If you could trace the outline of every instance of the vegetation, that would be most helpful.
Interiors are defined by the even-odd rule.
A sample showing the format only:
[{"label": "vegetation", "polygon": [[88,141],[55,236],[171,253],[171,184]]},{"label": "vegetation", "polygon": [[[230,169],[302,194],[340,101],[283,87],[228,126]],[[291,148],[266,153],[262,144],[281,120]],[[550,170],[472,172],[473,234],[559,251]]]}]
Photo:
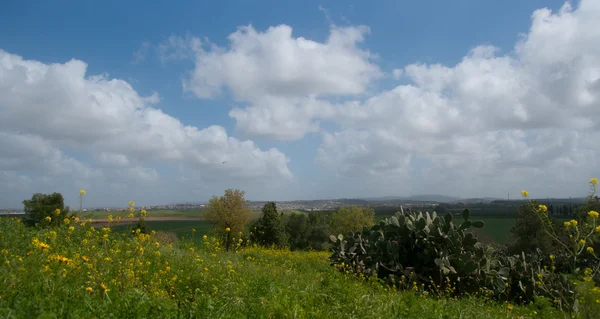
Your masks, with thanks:
[{"label": "vegetation", "polygon": [[230,231],[236,233],[245,231],[245,228],[250,219],[251,211],[244,197],[245,192],[239,190],[227,189],[222,197],[213,196],[209,202],[207,209],[203,213],[204,218],[215,226],[215,230],[223,234]]},{"label": "vegetation", "polygon": [[356,232],[361,230],[365,227],[371,227],[374,223],[374,219],[375,213],[373,209],[369,207],[360,207],[352,205],[350,206],[341,207],[332,214],[330,222],[330,232],[336,234],[343,233]]},{"label": "vegetation", "polygon": [[259,244],[266,247],[283,247],[287,246],[287,239],[282,217],[277,211],[276,204],[273,202],[267,202],[262,209],[262,215],[258,221],[253,226],[254,241]]},{"label": "vegetation", "polygon": [[[129,203],[128,226],[120,224],[125,217],[108,215],[107,224],[99,229],[73,215],[61,215],[65,210],[61,194],[34,194],[31,200],[24,200],[26,215],[23,220],[0,218],[0,309],[2,317],[79,317],[90,314],[94,317],[144,317],[159,314],[163,317],[331,317],[336,318],[397,316],[418,318],[539,316],[546,317],[595,318],[600,311],[600,257],[597,252],[600,238],[598,199],[595,195],[597,179],[590,179],[592,193],[576,212],[577,217],[560,223],[551,216],[548,206],[529,199],[526,190],[512,230],[514,241],[508,246],[485,244],[478,236],[487,225],[483,220],[473,219],[468,208],[458,216],[445,206],[445,214],[403,210],[376,223],[374,209],[353,206],[340,208],[336,211],[282,214],[272,201],[264,205],[260,218],[253,225],[249,224],[252,214],[240,190],[226,190],[224,196],[212,198],[202,223],[213,225],[212,234],[199,234],[188,224],[180,230],[191,237],[182,241],[173,233],[150,229],[146,210],[136,210],[134,201]],[[80,207],[85,193],[81,190]],[[580,209],[589,209],[584,215]]]},{"label": "vegetation", "polygon": [[60,193],[45,194],[37,193],[33,194],[31,200],[23,200],[25,217],[24,217],[23,221],[26,225],[42,227],[55,226],[59,225],[63,222],[65,218],[69,218],[69,208],[64,206],[64,198]]},{"label": "vegetation", "polygon": [[[511,232],[515,238],[514,242],[509,246],[509,251],[514,254],[518,254],[522,252],[529,254],[536,252],[539,248],[543,255],[549,255],[554,251],[556,243],[552,242],[550,235],[547,234],[544,227],[544,221],[539,218],[535,208],[540,205],[535,201],[532,201],[530,205],[525,204],[519,207],[516,218],[516,222],[511,229]],[[557,223],[551,218],[552,227],[559,227]]]},{"label": "vegetation", "polygon": [[[527,219],[532,214],[538,218],[536,225],[553,245],[552,253],[548,254],[538,247],[535,252],[512,255],[483,244],[468,230],[472,227],[481,228],[486,224],[481,221],[471,221],[469,209],[464,209],[461,222],[455,222],[452,213],[440,217],[435,213],[400,212],[395,216],[387,218],[370,228],[366,227],[361,231],[330,237],[335,244],[331,258],[332,264],[342,271],[350,271],[359,276],[376,277],[386,281],[391,286],[403,289],[424,289],[434,294],[445,292],[455,296],[477,295],[496,300],[506,300],[523,304],[542,300],[551,301],[560,309],[569,313],[600,314],[600,259],[592,245],[600,241],[599,215],[597,211],[589,211],[584,219],[565,222],[563,227],[556,227],[549,216],[547,206],[529,202],[530,208],[520,216]],[[597,181],[594,177],[590,181],[594,193]],[[522,232],[515,232],[520,236],[530,236]],[[528,193],[523,190],[523,196],[527,199]],[[543,235],[534,234],[535,238]]]},{"label": "vegetation", "polygon": [[356,279],[350,275],[336,271],[327,263],[327,252],[293,252],[248,246],[236,253],[228,253],[220,249],[214,250],[209,237],[199,246],[186,242],[171,243],[157,233],[128,235],[115,233],[111,225],[120,225],[116,220],[108,227],[96,229],[86,222],[73,222],[51,229],[38,229],[26,227],[17,219],[2,218],[0,224],[0,315],[4,318],[78,318],[85,317],[144,318],[148,317],[175,318],[292,318],[381,318],[388,317],[419,318],[504,318],[515,316],[532,316],[536,313],[548,317],[557,316],[559,312],[547,307],[529,306],[519,307],[471,298],[457,300],[446,298],[433,298],[424,292],[398,292],[374,280]]}]

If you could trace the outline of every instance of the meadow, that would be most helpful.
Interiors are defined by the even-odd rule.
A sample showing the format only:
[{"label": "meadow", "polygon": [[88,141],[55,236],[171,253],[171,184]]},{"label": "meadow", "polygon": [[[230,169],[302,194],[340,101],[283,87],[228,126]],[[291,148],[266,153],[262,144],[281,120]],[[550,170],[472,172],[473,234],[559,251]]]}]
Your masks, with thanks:
[{"label": "meadow", "polygon": [[250,245],[238,248],[232,252],[225,252],[209,237],[197,243],[181,241],[171,242],[152,234],[128,234],[115,231],[120,226],[95,228],[88,223],[69,220],[59,227],[44,229],[27,228],[17,219],[1,218],[0,226],[0,316],[4,318],[148,318],[375,318],[392,317],[415,318],[464,318],[565,317],[550,307],[541,305],[518,306],[471,297],[457,299],[430,295],[423,291],[398,291],[375,280],[367,280],[335,270],[330,264],[328,252],[294,252],[261,248]]}]

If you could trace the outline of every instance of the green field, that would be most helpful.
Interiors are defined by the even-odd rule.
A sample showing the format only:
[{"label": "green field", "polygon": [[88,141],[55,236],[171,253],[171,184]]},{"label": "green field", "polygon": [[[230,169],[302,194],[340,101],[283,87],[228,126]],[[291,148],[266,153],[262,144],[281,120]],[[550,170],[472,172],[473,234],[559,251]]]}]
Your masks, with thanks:
[{"label": "green field", "polygon": [[[76,225],[73,230],[64,225],[58,228],[39,230],[25,227],[17,221],[2,218],[0,222],[0,257],[5,261],[0,264],[0,318],[281,318],[529,318],[533,317],[554,318],[561,315],[549,307],[519,306],[472,297],[457,300],[443,296],[436,297],[419,291],[397,291],[379,283],[362,280],[335,270],[330,264],[327,252],[293,252],[249,247],[237,252],[214,251],[210,246],[198,245],[191,247],[181,243],[172,247],[158,242],[152,236],[122,237],[115,232]],[[169,223],[164,225],[174,229],[182,226]]]},{"label": "green field", "polygon": [[[167,232],[176,234],[179,239],[190,239],[197,243],[199,243],[203,235],[208,234],[213,225],[205,221],[149,221],[145,223],[151,230]],[[121,232],[129,231],[133,225],[131,224],[123,224],[112,227],[114,231]],[[195,228],[196,232],[193,231]]]},{"label": "green field", "polygon": [[[150,217],[201,217],[201,210],[147,210],[147,216]],[[104,219],[111,215],[114,217],[119,216],[126,218],[130,213],[126,210],[121,210],[119,211],[98,211],[76,212],[77,215],[83,218],[88,219],[88,218],[95,219]],[[139,210],[135,213],[139,215]]]}]

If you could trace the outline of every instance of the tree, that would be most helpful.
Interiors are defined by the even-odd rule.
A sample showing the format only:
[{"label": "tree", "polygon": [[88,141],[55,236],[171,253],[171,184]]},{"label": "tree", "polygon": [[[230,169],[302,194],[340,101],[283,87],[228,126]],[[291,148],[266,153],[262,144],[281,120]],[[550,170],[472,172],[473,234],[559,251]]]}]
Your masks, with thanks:
[{"label": "tree", "polygon": [[331,234],[346,234],[350,232],[355,232],[360,231],[365,227],[371,227],[374,223],[374,219],[375,213],[373,209],[369,207],[357,207],[359,206],[350,206],[340,207],[337,211],[332,214],[330,222],[330,230]]},{"label": "tree", "polygon": [[244,197],[245,192],[240,190],[226,189],[222,197],[213,196],[209,202],[209,204],[203,215],[207,221],[213,224],[216,232],[229,236],[230,233],[238,233],[244,231],[245,227],[249,221],[251,216],[251,211]]},{"label": "tree", "polygon": [[535,201],[532,201],[532,204],[528,203],[522,204],[518,209],[516,218],[516,222],[510,230],[514,237],[514,240],[509,249],[512,253],[521,254],[521,252],[530,253],[534,252],[539,248],[546,256],[553,252],[554,248],[553,240],[544,230],[547,226],[558,227],[553,220],[551,225],[547,225],[545,226],[541,219],[535,214],[540,214],[533,210],[532,205],[537,208],[539,204]]},{"label": "tree", "polygon": [[23,200],[25,215],[23,221],[25,225],[32,226],[39,226],[43,227],[60,225],[65,218],[69,218],[69,208],[64,206],[64,198],[60,193],[45,194],[37,193],[33,194],[31,200]]},{"label": "tree", "polygon": [[260,245],[282,247],[286,246],[287,242],[285,227],[282,218],[277,211],[276,204],[273,202],[267,202],[262,209],[262,215],[255,225],[255,236],[256,240]]}]

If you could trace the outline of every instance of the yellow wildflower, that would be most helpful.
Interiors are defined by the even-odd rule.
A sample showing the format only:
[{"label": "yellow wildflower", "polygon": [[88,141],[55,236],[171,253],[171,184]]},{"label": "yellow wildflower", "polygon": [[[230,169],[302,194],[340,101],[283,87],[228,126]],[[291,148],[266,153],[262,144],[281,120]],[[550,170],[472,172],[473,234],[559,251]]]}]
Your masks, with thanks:
[{"label": "yellow wildflower", "polygon": [[134,216],[133,212],[132,214],[131,212],[129,215],[130,218],[133,218]]},{"label": "yellow wildflower", "polygon": [[89,258],[88,257],[84,255],[84,256],[81,257],[83,261],[88,262],[89,260]]},{"label": "yellow wildflower", "polygon": [[140,212],[142,217],[145,217],[147,213],[146,210],[141,210],[141,212]]},{"label": "yellow wildflower", "polygon": [[64,223],[68,225],[70,223],[70,219],[69,218],[65,218],[63,221]]},{"label": "yellow wildflower", "polygon": [[590,211],[587,213],[589,217],[590,216],[592,218],[597,218],[599,217],[599,213],[596,211],[592,211],[594,210]]},{"label": "yellow wildflower", "polygon": [[206,240],[208,239],[208,236],[207,235],[203,235],[203,239]]},{"label": "yellow wildflower", "polygon": [[526,190],[522,190],[521,193],[522,196],[524,197],[528,197],[528,192]]},{"label": "yellow wildflower", "polygon": [[113,216],[112,215],[108,215],[108,218],[107,218],[109,222],[112,222],[113,220]]},{"label": "yellow wildflower", "polygon": [[596,178],[591,178],[589,182],[589,183],[593,185],[597,185],[598,183],[598,179]]},{"label": "yellow wildflower", "polygon": [[80,195],[85,195],[86,193],[87,192],[83,189],[80,190]]},{"label": "yellow wildflower", "polygon": [[513,310],[513,306],[509,304],[508,306],[507,304],[507,310],[512,311]]},{"label": "yellow wildflower", "polygon": [[548,210],[546,205],[539,205],[539,210],[545,213],[548,211],[546,210]]},{"label": "yellow wildflower", "polygon": [[58,209],[54,209],[56,210],[54,211],[56,215],[60,215],[61,211],[61,210],[57,208]]},{"label": "yellow wildflower", "polygon": [[87,287],[86,290],[87,292],[92,293],[94,292],[93,288],[89,287]]},{"label": "yellow wildflower", "polygon": [[135,206],[135,205],[134,201],[129,201],[129,206],[133,206],[131,207]]},{"label": "yellow wildflower", "polygon": [[588,247],[586,248],[587,252],[588,252],[593,254],[594,252],[594,251],[593,247]]},{"label": "yellow wildflower", "polygon": [[230,232],[231,229],[228,227],[224,230],[227,232]]},{"label": "yellow wildflower", "polygon": [[570,227],[571,225],[572,224],[568,221],[564,222],[564,224],[565,227]]},{"label": "yellow wildflower", "polygon": [[555,256],[552,254],[549,256],[552,261],[555,259]]},{"label": "yellow wildflower", "polygon": [[45,219],[46,221],[51,222],[52,218],[50,216],[46,216]]},{"label": "yellow wildflower", "polygon": [[573,226],[577,226],[578,224],[577,220],[571,220],[570,222]]},{"label": "yellow wildflower", "polygon": [[100,285],[102,289],[106,292],[109,292],[110,291],[105,284],[101,283],[101,285]]},{"label": "yellow wildflower", "polygon": [[586,241],[582,239],[581,240],[580,238],[579,245],[583,245],[581,246],[585,245]]},{"label": "yellow wildflower", "polygon": [[70,231],[74,231],[75,227],[74,229],[74,226],[71,226],[67,229]]},{"label": "yellow wildflower", "polygon": [[600,232],[600,226],[597,226],[595,229],[596,232]]}]

